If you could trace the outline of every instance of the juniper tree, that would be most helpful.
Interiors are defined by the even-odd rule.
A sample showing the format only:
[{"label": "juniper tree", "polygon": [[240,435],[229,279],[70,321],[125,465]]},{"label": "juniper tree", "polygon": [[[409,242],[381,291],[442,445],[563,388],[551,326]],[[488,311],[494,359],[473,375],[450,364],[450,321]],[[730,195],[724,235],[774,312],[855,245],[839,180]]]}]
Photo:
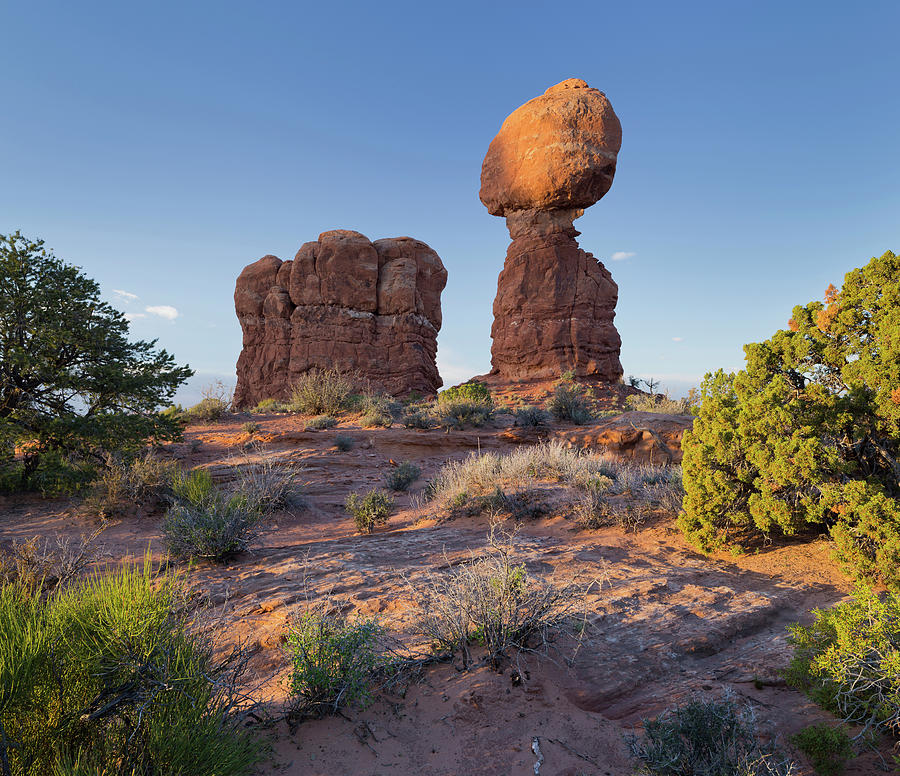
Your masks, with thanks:
[{"label": "juniper tree", "polygon": [[[110,451],[132,451],[150,439],[167,440],[176,438],[181,430],[177,420],[159,415],[160,408],[170,402],[178,386],[193,373],[187,366],[176,366],[170,353],[155,348],[156,341],[129,341],[126,317],[100,299],[100,286],[77,268],[57,259],[40,240],[32,241],[18,233],[0,236],[0,451],[0,468],[21,467],[21,483],[26,486],[51,454],[100,461]],[[21,461],[15,464],[11,453],[14,445],[19,448]]]},{"label": "juniper tree", "polygon": [[836,542],[839,558],[857,573],[868,576],[878,572],[888,581],[900,581],[900,257],[890,252],[847,274],[840,290],[830,286],[823,301],[795,307],[788,326],[764,342],[745,345],[746,368],[736,373],[717,372],[706,376],[693,430],[684,436],[684,497],[680,526],[691,539],[706,550],[725,544],[740,544],[764,534],[792,536],[811,529],[828,529]]}]

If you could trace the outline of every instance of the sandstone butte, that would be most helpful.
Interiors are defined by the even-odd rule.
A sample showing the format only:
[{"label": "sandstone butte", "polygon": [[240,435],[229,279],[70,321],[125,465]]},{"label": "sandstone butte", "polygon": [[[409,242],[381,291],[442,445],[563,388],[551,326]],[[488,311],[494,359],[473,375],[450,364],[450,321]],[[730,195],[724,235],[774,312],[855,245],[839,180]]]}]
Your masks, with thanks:
[{"label": "sandstone butte", "polygon": [[356,231],[335,230],[322,233],[317,241],[304,243],[291,262],[268,255],[245,267],[237,279],[234,298],[236,313],[243,331],[243,348],[237,363],[236,407],[250,407],[267,398],[286,399],[298,377],[309,370],[333,368],[356,373],[369,380],[372,386],[397,396],[415,392],[432,395],[442,384],[436,365],[437,334],[441,326],[440,296],[448,276],[439,255],[425,243],[405,236],[371,241]]},{"label": "sandstone butte", "polygon": [[573,221],[607,193],[612,183],[621,142],[621,125],[605,94],[577,78],[561,82],[517,109],[506,119],[490,145],[482,166],[480,198],[491,214],[505,217],[512,240],[501,272],[493,308],[491,376],[506,381],[555,378],[569,369],[578,377],[616,383],[624,373],[619,359],[621,340],[613,322],[619,289],[605,266],[578,246]]}]

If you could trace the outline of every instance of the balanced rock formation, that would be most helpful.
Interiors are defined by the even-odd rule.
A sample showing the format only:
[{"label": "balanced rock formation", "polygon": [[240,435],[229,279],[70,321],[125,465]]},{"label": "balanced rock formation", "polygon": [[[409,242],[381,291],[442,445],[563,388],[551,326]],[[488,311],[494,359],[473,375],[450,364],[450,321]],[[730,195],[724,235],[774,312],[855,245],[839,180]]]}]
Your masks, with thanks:
[{"label": "balanced rock formation", "polygon": [[238,361],[235,406],[247,408],[266,398],[285,399],[299,376],[314,368],[357,372],[375,387],[397,396],[414,391],[431,395],[442,385],[435,362],[437,347],[436,338],[441,325],[440,297],[448,275],[437,253],[423,242],[405,236],[371,241],[358,232],[338,230],[321,233],[317,241],[303,244],[292,262],[268,255],[244,268],[237,280],[234,298],[236,312],[243,331],[243,348]]},{"label": "balanced rock formation", "polygon": [[573,221],[610,190],[621,143],[621,125],[606,96],[580,79],[568,79],[523,105],[509,116],[490,145],[482,166],[480,198],[492,215],[505,216],[512,241],[498,283],[492,330],[492,374],[511,381],[535,378],[551,378],[571,369],[576,375],[614,383],[623,376],[619,357],[621,341],[613,322],[619,289],[602,263],[578,247]]}]

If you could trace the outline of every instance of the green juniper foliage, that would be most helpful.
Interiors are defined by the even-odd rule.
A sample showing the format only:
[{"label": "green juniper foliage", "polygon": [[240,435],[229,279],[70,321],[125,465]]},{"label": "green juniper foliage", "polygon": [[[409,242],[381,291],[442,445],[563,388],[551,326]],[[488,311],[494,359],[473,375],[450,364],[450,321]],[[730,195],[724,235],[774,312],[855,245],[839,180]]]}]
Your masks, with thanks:
[{"label": "green juniper foliage", "polygon": [[879,575],[890,584],[900,581],[900,307],[900,258],[890,252],[847,274],[841,289],[829,288],[824,301],[796,307],[788,327],[766,341],[745,346],[746,368],[737,373],[717,372],[706,377],[693,430],[687,433],[683,443],[685,496],[680,525],[689,538],[706,550],[726,544],[741,544],[765,534],[794,535],[827,527],[836,543],[838,558],[854,573],[868,577]]},{"label": "green juniper foliage", "polygon": [[844,773],[847,760],[853,756],[853,748],[847,732],[842,728],[829,725],[823,723],[808,726],[792,737],[791,742],[808,757],[810,763],[818,776],[840,776]]},{"label": "green juniper foliage", "polygon": [[[154,350],[155,342],[129,341],[126,317],[100,299],[100,286],[77,269],[58,259],[45,249],[42,241],[30,241],[18,233],[0,236],[0,469],[14,470],[21,488],[39,486],[42,474],[55,463],[77,466],[84,461],[101,465],[110,451],[133,452],[149,440],[174,440],[181,434],[181,425],[174,416],[160,414],[178,388],[193,372],[187,367],[176,366],[173,357],[164,350]],[[12,454],[14,444],[24,452],[21,461],[15,464]]]}]

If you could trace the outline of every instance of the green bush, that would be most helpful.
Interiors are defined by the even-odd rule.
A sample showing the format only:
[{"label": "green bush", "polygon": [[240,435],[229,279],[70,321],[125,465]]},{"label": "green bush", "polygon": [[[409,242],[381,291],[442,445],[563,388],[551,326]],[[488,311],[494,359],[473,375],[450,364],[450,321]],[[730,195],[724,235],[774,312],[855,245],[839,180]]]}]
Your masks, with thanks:
[{"label": "green bush", "polygon": [[189,422],[198,422],[211,423],[219,420],[230,411],[230,404],[221,399],[213,397],[207,397],[191,407],[184,412],[184,418]]},{"label": "green bush", "polygon": [[438,403],[459,401],[477,404],[492,404],[492,398],[489,390],[485,384],[475,380],[472,380],[466,383],[446,389],[438,394],[437,399]]},{"label": "green bush", "polygon": [[286,647],[292,663],[290,688],[294,701],[294,712],[303,715],[332,714],[347,706],[365,706],[369,700],[372,679],[384,662],[378,643],[381,629],[374,621],[366,619],[349,621],[338,615],[308,612],[289,625],[286,635]]},{"label": "green bush", "polygon": [[401,418],[401,422],[404,427],[408,429],[427,429],[431,428],[431,422],[427,414],[420,409],[416,408],[409,411]]},{"label": "green bush", "polygon": [[385,484],[390,490],[397,491],[407,491],[412,483],[416,481],[421,475],[421,468],[406,460],[395,467],[385,475]]},{"label": "green bush", "polygon": [[438,400],[435,409],[440,425],[447,428],[462,429],[468,426],[480,427],[492,419],[494,410],[492,404],[459,399]]},{"label": "green bush", "polygon": [[890,584],[896,584],[900,567],[900,361],[900,259],[890,252],[847,274],[840,290],[829,287],[824,301],[796,307],[789,326],[764,342],[745,346],[746,368],[733,375],[720,371],[707,376],[701,388],[702,401],[692,430],[685,434],[683,467],[686,494],[679,526],[703,550],[734,543],[742,545],[770,534],[792,536],[828,528],[836,543],[838,557],[852,573],[865,577],[880,575]]},{"label": "green bush", "polygon": [[362,415],[360,419],[360,426],[370,428],[378,427],[383,428],[390,428],[393,423],[393,418],[389,413],[378,411],[369,411]]},{"label": "green bush", "polygon": [[0,761],[8,761],[10,776],[148,774],[155,776],[236,776],[252,773],[264,750],[235,712],[238,697],[234,684],[234,665],[216,664],[211,643],[198,635],[184,608],[185,593],[182,583],[170,574],[154,576],[148,559],[142,569],[127,567],[107,576],[94,576],[48,595],[16,584],[0,585],[0,721],[4,735],[0,741]]},{"label": "green bush", "polygon": [[256,422],[247,422],[242,425],[241,429],[246,433],[252,435],[258,433],[261,429],[261,425]]},{"label": "green bush", "polygon": [[580,384],[568,380],[564,377],[555,386],[553,395],[547,404],[547,409],[556,420],[572,422],[577,425],[583,425],[592,421],[595,416],[591,406],[590,391]]},{"label": "green bush", "polygon": [[825,724],[816,724],[805,728],[791,738],[791,743],[806,755],[818,776],[842,776],[847,762],[853,755],[853,749],[849,736],[843,728],[833,726]]},{"label": "green bush", "polygon": [[336,426],[338,422],[337,419],[329,415],[319,415],[306,422],[306,429],[321,430],[327,429]]},{"label": "green bush", "polygon": [[173,496],[176,501],[194,506],[201,506],[214,497],[215,493],[215,488],[211,474],[207,469],[196,468],[187,473],[178,473],[174,478],[171,485]]},{"label": "green bush", "polygon": [[726,696],[722,701],[695,699],[665,712],[655,719],[644,719],[644,738],[631,735],[628,739],[632,754],[644,763],[639,772],[651,776],[791,776],[795,766],[775,753],[762,748],[756,734],[754,720],[749,710],[740,710],[732,698]]},{"label": "green bush", "polygon": [[851,601],[823,610],[813,610],[814,622],[809,626],[793,625],[790,629],[790,639],[794,652],[786,677],[789,684],[805,692],[814,700],[846,723],[881,730],[900,739],[900,593],[891,590],[881,598],[865,585],[858,585]]},{"label": "green bush", "polygon": [[301,376],[293,387],[289,407],[292,411],[312,415],[337,415],[353,407],[360,379],[357,375],[343,373],[335,369],[312,369]]},{"label": "green bush", "polygon": [[352,493],[346,498],[345,507],[348,513],[353,517],[358,533],[371,534],[375,526],[386,523],[394,503],[392,498],[385,491],[371,490],[364,497],[356,493]]},{"label": "green bush", "polygon": [[274,398],[267,398],[260,401],[250,412],[254,414],[266,414],[283,412],[287,410],[287,406],[282,402]]}]

